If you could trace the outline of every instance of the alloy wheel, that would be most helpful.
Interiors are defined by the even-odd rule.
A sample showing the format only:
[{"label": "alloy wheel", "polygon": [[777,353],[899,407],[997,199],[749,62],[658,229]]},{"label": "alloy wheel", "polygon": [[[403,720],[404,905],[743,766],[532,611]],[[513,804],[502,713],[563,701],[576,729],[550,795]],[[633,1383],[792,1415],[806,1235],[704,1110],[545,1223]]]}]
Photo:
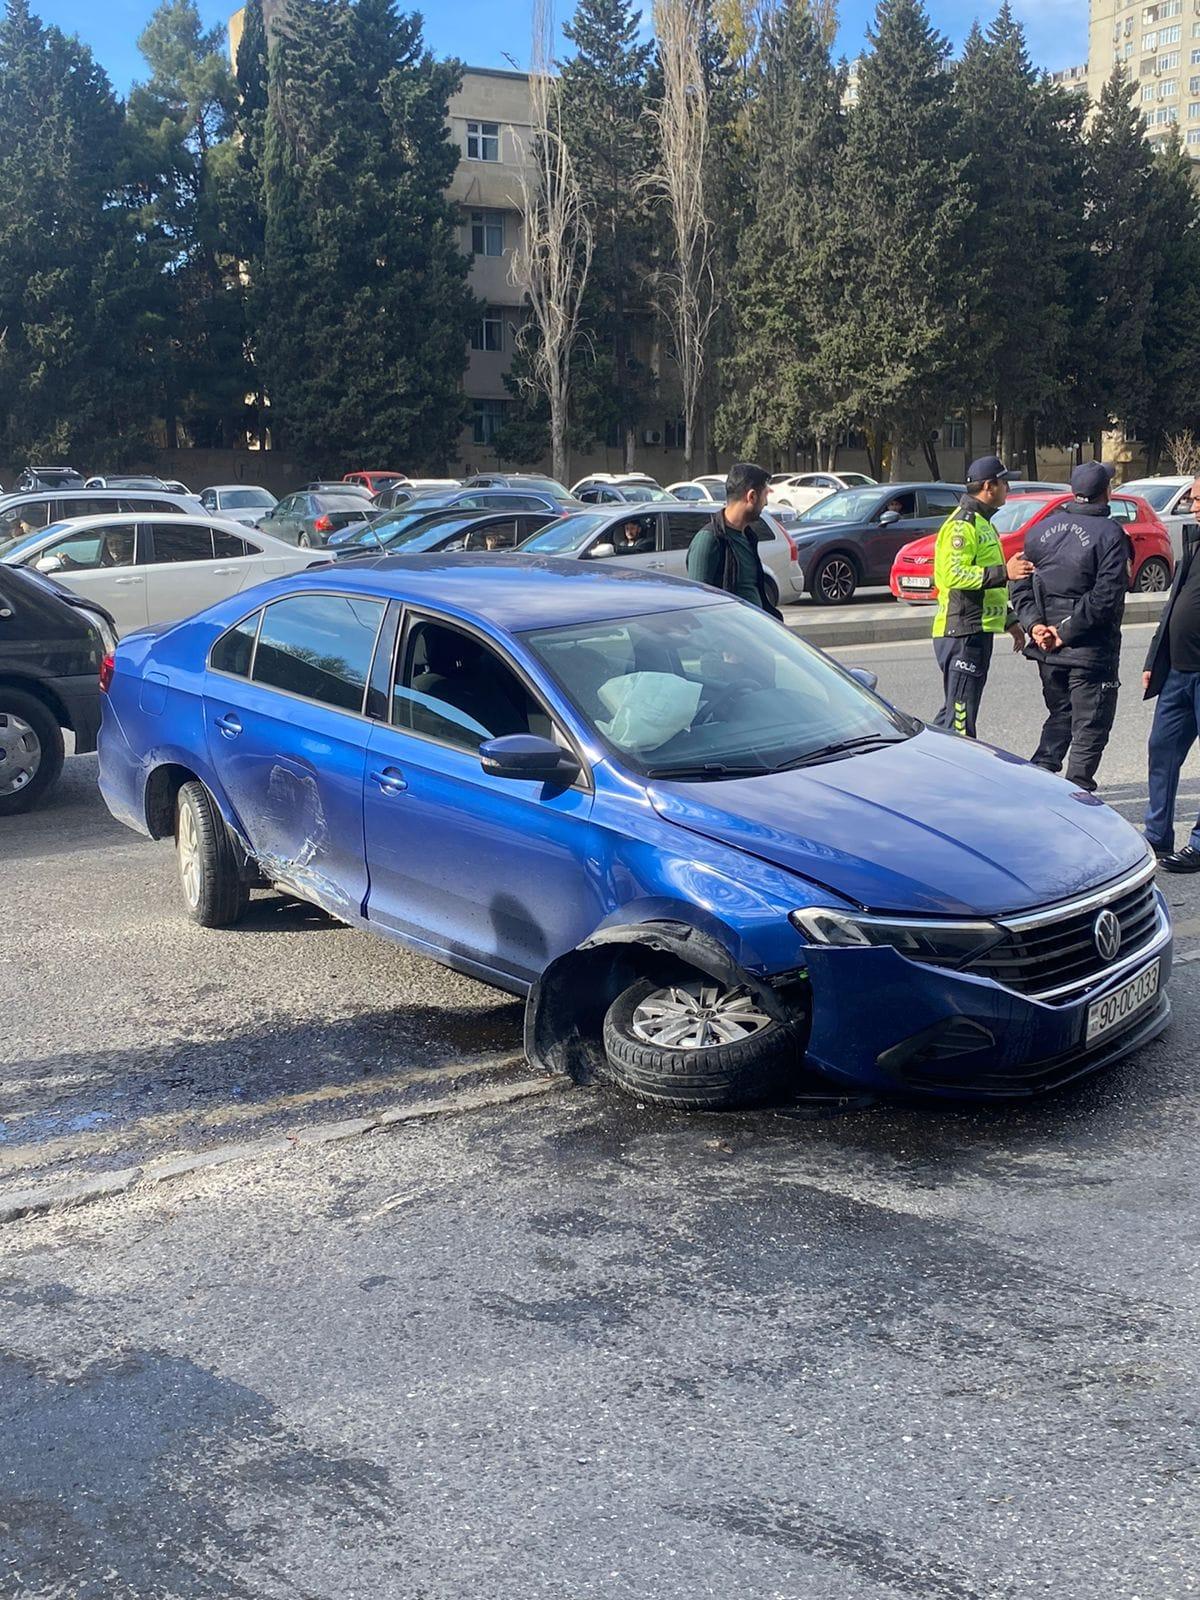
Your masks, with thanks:
[{"label": "alloy wheel", "polygon": [[822,599],[835,603],[845,600],[854,592],[857,580],[856,572],[849,562],[843,558],[833,557],[825,563],[820,574],[819,587]]},{"label": "alloy wheel", "polygon": [[177,845],[180,877],[185,897],[189,906],[195,908],[200,900],[202,872],[200,838],[194,811],[190,805],[186,804],[180,808],[178,819]]},{"label": "alloy wheel", "polygon": [[1166,563],[1157,558],[1150,558],[1143,565],[1138,574],[1136,582],[1136,590],[1140,593],[1162,593],[1169,587],[1170,579]]},{"label": "alloy wheel", "polygon": [[28,722],[0,707],[0,797],[6,797],[27,788],[33,781],[42,763],[42,746],[36,732]]},{"label": "alloy wheel", "polygon": [[744,1040],[772,1026],[774,1019],[764,1012],[746,988],[724,990],[716,983],[697,981],[673,985],[653,991],[636,1006],[631,1023],[632,1032],[641,1041],[658,1046],[685,1049],[716,1047]]}]

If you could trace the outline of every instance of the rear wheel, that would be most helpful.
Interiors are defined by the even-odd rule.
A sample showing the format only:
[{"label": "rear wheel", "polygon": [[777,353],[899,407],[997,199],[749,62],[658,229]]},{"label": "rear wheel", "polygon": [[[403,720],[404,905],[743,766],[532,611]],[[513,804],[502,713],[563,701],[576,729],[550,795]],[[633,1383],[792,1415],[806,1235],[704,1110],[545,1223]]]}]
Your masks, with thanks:
[{"label": "rear wheel", "polygon": [[766,599],[772,607],[778,609],[780,598],[779,588],[774,579],[768,574],[764,574],[764,591]]},{"label": "rear wheel", "polygon": [[182,784],[177,797],[175,835],[178,872],[188,916],[202,926],[215,928],[229,925],[237,920],[247,903],[248,889],[244,883],[229,832],[209,793],[199,781]]},{"label": "rear wheel", "polygon": [[16,814],[32,807],[55,783],[62,769],[64,754],[62,731],[53,713],[37,698],[23,691],[0,685],[0,816]]},{"label": "rear wheel", "polygon": [[853,560],[845,555],[835,553],[822,558],[813,567],[809,580],[810,592],[820,604],[835,605],[845,604],[854,596],[858,583],[858,572]]},{"label": "rear wheel", "polygon": [[1149,557],[1138,570],[1134,585],[1135,593],[1163,593],[1170,587],[1171,575],[1167,562],[1162,557]]},{"label": "rear wheel", "polygon": [[303,529],[298,536],[297,543],[299,548],[308,549],[312,547],[312,543],[309,534]]},{"label": "rear wheel", "polygon": [[800,1020],[781,1021],[767,1013],[748,988],[727,986],[694,972],[669,985],[647,978],[630,985],[610,1006],[604,1022],[604,1043],[610,1076],[623,1089],[648,1103],[684,1109],[726,1109],[760,1102],[780,1095],[801,1064],[803,1043]]}]

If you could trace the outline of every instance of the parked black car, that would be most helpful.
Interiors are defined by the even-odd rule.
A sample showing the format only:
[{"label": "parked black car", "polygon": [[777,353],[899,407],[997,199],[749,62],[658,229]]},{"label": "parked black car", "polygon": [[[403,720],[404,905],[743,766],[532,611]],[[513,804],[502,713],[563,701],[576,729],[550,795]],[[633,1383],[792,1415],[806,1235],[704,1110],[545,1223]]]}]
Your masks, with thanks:
[{"label": "parked black car", "polygon": [[100,718],[99,673],[104,657],[117,646],[114,619],[98,605],[86,602],[34,569],[0,566],[0,818],[27,810],[47,793],[61,773],[64,757],[64,729],[72,732],[77,755],[95,750]]},{"label": "parked black car", "polygon": [[52,490],[63,488],[83,488],[84,482],[83,475],[71,466],[40,466],[30,465],[24,470],[14,487],[16,491],[29,491]]},{"label": "parked black car", "polygon": [[799,515],[789,531],[803,572],[804,586],[818,603],[834,605],[847,603],[861,586],[887,586],[894,558],[904,543],[936,531],[958,504],[964,489],[948,482],[896,483],[846,489],[829,496]]}]

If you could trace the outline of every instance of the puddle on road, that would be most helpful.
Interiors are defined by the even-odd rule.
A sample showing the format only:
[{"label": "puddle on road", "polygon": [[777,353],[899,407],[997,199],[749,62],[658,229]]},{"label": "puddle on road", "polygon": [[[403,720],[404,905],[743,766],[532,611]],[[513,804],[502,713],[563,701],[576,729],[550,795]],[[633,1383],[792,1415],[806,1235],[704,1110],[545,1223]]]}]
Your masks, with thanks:
[{"label": "puddle on road", "polygon": [[115,1113],[93,1110],[81,1112],[48,1112],[32,1114],[8,1121],[0,1121],[0,1144],[15,1142],[28,1142],[51,1136],[97,1131],[115,1119]]}]

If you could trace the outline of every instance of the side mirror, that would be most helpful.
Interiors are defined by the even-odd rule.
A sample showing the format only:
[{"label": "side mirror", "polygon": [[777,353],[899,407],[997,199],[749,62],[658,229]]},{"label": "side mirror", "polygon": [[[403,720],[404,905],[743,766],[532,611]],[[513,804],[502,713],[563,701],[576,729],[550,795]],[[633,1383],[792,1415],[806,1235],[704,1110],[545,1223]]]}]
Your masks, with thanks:
[{"label": "side mirror", "polygon": [[878,519],[880,524],[884,526],[896,523],[900,520],[901,513],[890,510],[885,510]]},{"label": "side mirror", "polygon": [[852,677],[870,691],[876,691],[878,683],[878,675],[867,669],[852,667],[847,669],[851,677]]},{"label": "side mirror", "polygon": [[64,566],[63,557],[52,554],[40,557],[33,563],[37,570],[46,573],[54,573],[63,570]]},{"label": "side mirror", "polygon": [[528,734],[513,734],[492,739],[480,745],[479,756],[484,772],[494,777],[540,781],[559,780],[565,787],[575,780],[581,769],[577,758],[551,740]]},{"label": "side mirror", "polygon": [[614,544],[609,543],[601,543],[592,547],[588,554],[588,559],[601,559],[613,557],[616,553]]}]

